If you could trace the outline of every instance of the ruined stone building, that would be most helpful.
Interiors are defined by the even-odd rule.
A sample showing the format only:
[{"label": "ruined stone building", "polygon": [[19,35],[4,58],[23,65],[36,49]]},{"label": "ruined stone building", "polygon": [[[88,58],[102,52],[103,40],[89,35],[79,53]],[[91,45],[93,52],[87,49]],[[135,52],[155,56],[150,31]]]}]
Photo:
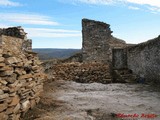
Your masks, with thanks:
[{"label": "ruined stone building", "polygon": [[36,53],[32,52],[31,48],[32,50],[31,40],[28,40],[24,31],[21,27],[12,27],[14,28],[0,29],[0,119],[3,120],[19,120],[28,110],[32,108],[39,102],[40,98],[39,99],[40,94],[43,90],[43,82],[45,78],[42,67],[40,66],[41,62],[39,61],[37,56]]},{"label": "ruined stone building", "polygon": [[82,22],[82,35],[83,39],[82,48],[82,52],[83,62],[100,62],[108,64],[112,63],[112,68],[120,70],[121,69],[128,69],[132,71],[134,75],[140,76],[146,79],[146,81],[160,83],[160,36],[156,38],[140,44],[136,45],[128,45],[122,40],[116,38],[111,35],[112,31],[110,29],[110,25],[103,22],[96,21],[87,19],[83,19]]}]

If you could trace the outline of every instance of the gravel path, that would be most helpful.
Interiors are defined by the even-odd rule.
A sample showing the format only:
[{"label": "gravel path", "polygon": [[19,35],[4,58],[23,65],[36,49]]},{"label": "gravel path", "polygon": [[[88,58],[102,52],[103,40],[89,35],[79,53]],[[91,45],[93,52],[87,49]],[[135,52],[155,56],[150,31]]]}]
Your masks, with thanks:
[{"label": "gravel path", "polygon": [[[96,83],[86,84],[78,83],[71,81],[66,81],[61,80],[57,81],[46,83],[44,87],[45,89],[40,102],[38,106],[32,110],[28,112],[24,118],[24,120],[123,120],[121,119],[128,120],[160,120],[160,90],[154,87],[148,85],[140,84],[106,84]],[[119,115],[117,118],[117,114]]]}]

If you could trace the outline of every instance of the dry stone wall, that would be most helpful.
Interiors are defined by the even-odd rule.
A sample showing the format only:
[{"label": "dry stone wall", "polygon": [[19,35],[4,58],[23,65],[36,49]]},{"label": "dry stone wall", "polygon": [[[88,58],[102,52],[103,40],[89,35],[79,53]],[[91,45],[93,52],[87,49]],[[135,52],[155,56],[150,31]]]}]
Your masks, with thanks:
[{"label": "dry stone wall", "polygon": [[52,69],[51,69],[45,72],[51,76],[53,76],[52,79],[53,80],[70,80],[83,83],[88,83],[97,82],[107,84],[112,82],[112,79],[109,66],[105,64],[94,62],[87,63],[71,62],[72,63],[67,63],[55,64]]},{"label": "dry stone wall", "polygon": [[16,33],[10,29],[12,32],[12,34],[3,34],[3,32],[1,32],[0,39],[0,119],[3,120],[19,120],[28,110],[33,108],[39,101],[40,100],[39,96],[43,90],[43,82],[45,78],[45,75],[43,74],[43,70],[41,66],[41,62],[39,61],[37,56],[36,53],[35,53],[30,50],[29,52],[27,49],[23,49],[23,45],[25,40],[25,37],[20,37],[20,35],[17,30]]}]

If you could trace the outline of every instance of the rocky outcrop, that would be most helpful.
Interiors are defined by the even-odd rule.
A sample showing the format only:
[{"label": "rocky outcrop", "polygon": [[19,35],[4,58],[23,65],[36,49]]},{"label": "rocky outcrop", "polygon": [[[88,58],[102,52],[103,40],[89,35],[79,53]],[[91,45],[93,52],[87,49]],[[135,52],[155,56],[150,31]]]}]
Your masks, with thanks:
[{"label": "rocky outcrop", "polygon": [[37,54],[22,47],[24,43],[25,39],[24,34],[22,34],[17,31],[20,28],[11,28],[4,30],[6,32],[3,32],[0,36],[0,119],[5,120],[19,120],[28,110],[33,108],[39,101],[40,100],[39,96],[43,90],[43,82],[45,78],[45,75],[43,74],[43,70],[41,66],[40,67],[41,63],[38,59]]}]

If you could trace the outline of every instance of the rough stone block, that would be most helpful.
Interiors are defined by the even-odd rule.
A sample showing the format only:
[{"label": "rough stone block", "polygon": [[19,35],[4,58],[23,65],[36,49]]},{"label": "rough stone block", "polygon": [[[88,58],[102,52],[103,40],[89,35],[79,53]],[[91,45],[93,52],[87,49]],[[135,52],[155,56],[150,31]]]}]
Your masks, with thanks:
[{"label": "rough stone block", "polygon": [[8,105],[10,106],[13,106],[18,104],[20,100],[19,96],[17,94],[16,96],[12,98],[12,102]]},{"label": "rough stone block", "polygon": [[4,103],[0,104],[0,112],[4,111],[3,110],[7,109],[8,105],[7,103]]},{"label": "rough stone block", "polygon": [[32,63],[32,61],[30,60],[26,62],[25,61],[24,66],[30,66]]},{"label": "rough stone block", "polygon": [[28,78],[32,78],[33,75],[31,74],[25,74],[27,75],[23,75],[18,78],[18,79],[22,80]]},{"label": "rough stone block", "polygon": [[4,57],[0,57],[0,62],[4,62]]},{"label": "rough stone block", "polygon": [[17,93],[15,91],[14,93],[10,93],[9,96],[10,98],[16,96]]},{"label": "rough stone block", "polygon": [[8,120],[8,117],[5,112],[1,112],[0,115],[1,120]]},{"label": "rough stone block", "polygon": [[30,103],[28,99],[27,101],[23,102],[21,107],[22,111],[27,111],[30,107]]},{"label": "rough stone block", "polygon": [[9,97],[9,94],[7,93],[0,95],[0,101],[5,99]]},{"label": "rough stone block", "polygon": [[7,64],[11,64],[21,62],[15,57],[10,57],[6,59],[5,62]]},{"label": "rough stone block", "polygon": [[7,66],[2,67],[0,68],[0,72],[9,71],[13,71],[13,67]]},{"label": "rough stone block", "polygon": [[0,80],[0,84],[1,83],[4,85],[6,85],[8,82],[5,80]]},{"label": "rough stone block", "polygon": [[6,66],[6,64],[4,63],[0,63],[0,68]]},{"label": "rough stone block", "polygon": [[15,68],[15,71],[14,72],[18,75],[23,75],[23,73],[24,69],[22,68]]},{"label": "rough stone block", "polygon": [[21,107],[19,103],[18,103],[13,110],[13,113],[18,113],[20,111],[20,107]]},{"label": "rough stone block", "polygon": [[6,114],[12,114],[14,109],[14,106],[10,107],[8,107],[6,111]]},{"label": "rough stone block", "polygon": [[17,74],[13,73],[12,75],[4,78],[9,84],[13,84],[17,79]]},{"label": "rough stone block", "polygon": [[4,91],[0,89],[0,95],[4,94]]},{"label": "rough stone block", "polygon": [[12,75],[14,71],[13,70],[9,70],[9,71],[0,72],[0,77],[3,77]]}]

